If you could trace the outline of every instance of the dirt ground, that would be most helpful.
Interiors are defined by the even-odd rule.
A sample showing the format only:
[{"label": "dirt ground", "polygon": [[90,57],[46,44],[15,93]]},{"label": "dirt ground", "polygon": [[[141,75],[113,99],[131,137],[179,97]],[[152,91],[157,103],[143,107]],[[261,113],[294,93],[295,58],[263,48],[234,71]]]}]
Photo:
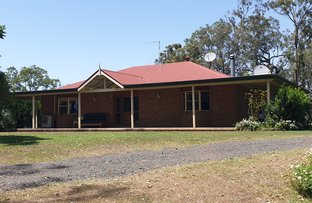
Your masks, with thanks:
[{"label": "dirt ground", "polygon": [[303,199],[291,188],[291,165],[300,164],[307,149],[303,150],[277,152],[248,157],[246,158],[237,158],[219,161],[212,161],[186,165],[179,167],[171,167],[108,180],[99,179],[69,182],[71,183],[55,183],[35,188],[23,190],[17,190],[0,193],[0,201],[7,202],[302,202],[310,202]]}]

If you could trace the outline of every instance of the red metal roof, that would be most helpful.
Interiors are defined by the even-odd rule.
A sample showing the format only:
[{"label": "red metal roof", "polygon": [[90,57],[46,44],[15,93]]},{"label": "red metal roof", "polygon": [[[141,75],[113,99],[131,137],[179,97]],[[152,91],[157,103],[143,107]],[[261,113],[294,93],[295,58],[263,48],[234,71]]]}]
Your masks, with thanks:
[{"label": "red metal roof", "polygon": [[143,81],[143,77],[141,76],[131,74],[127,73],[123,73],[121,69],[121,71],[114,71],[106,70],[102,69],[102,71],[113,79],[117,82],[122,85],[129,84],[141,84]]},{"label": "red metal roof", "polygon": [[[110,77],[117,82],[122,85],[135,85],[159,83],[165,83],[176,82],[191,81],[213,79],[222,78],[226,78],[230,77],[230,76],[207,68],[192,62],[187,61],[187,62],[170,63],[166,64],[155,65],[139,66],[128,68],[118,71],[113,71],[102,69],[102,71]],[[85,81],[81,81],[76,83],[68,85],[58,88],[59,89],[63,89],[78,88]]]},{"label": "red metal roof", "polygon": [[75,89],[79,87],[83,82],[85,82],[85,80],[84,80],[82,81],[81,81],[74,83],[65,85],[55,89],[58,89],[56,90],[69,89]]},{"label": "red metal roof", "polygon": [[230,76],[207,68],[192,62],[179,62],[177,63],[171,63],[158,65],[138,66],[125,69],[115,72],[111,71],[106,73],[109,75],[121,84],[123,85],[144,84],[160,83],[175,82],[189,81],[210,79],[223,78],[231,77]]}]

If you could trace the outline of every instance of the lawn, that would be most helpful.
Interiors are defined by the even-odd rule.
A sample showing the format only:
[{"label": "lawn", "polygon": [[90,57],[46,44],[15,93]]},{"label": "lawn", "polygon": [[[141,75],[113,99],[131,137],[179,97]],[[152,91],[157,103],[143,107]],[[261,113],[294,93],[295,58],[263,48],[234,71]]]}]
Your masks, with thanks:
[{"label": "lawn", "polygon": [[0,133],[0,164],[9,164],[43,162],[66,159],[75,157],[90,156],[95,156],[118,153],[124,153],[132,151],[145,150],[150,150],[173,147],[185,147],[197,144],[201,144],[219,142],[230,141],[249,140],[266,139],[285,138],[305,136],[312,136],[312,131],[259,131],[255,132],[55,132],[51,133],[37,132],[21,133],[17,132],[5,133]]},{"label": "lawn", "polygon": [[220,161],[212,161],[181,166],[166,168],[109,180],[98,179],[92,180],[77,181],[65,183],[55,183],[40,187],[23,190],[18,190],[0,193],[0,201],[7,202],[303,202],[312,202],[311,200],[305,200],[294,191],[290,183],[291,177],[291,171],[290,166],[298,164],[301,162],[307,149],[264,154],[245,158],[238,158]]}]

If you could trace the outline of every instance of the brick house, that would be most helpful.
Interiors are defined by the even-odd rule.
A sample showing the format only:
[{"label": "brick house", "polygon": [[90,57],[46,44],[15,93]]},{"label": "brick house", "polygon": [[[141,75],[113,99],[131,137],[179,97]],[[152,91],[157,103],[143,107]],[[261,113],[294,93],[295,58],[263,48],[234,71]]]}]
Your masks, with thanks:
[{"label": "brick house", "polygon": [[35,101],[41,101],[41,110],[43,117],[50,120],[48,125],[41,124],[42,127],[71,128],[79,128],[84,127],[81,122],[85,114],[96,113],[105,113],[107,117],[107,123],[105,127],[111,128],[118,127],[130,128],[145,127],[231,127],[238,121],[248,116],[248,106],[245,94],[252,88],[258,88],[266,90],[268,103],[273,94],[277,91],[279,87],[288,81],[276,75],[262,75],[238,77],[231,77],[191,62],[187,61],[176,63],[133,67],[117,71],[99,69],[87,79],[73,84],[63,86],[54,90],[23,92],[17,93],[18,97],[33,99],[32,127],[37,129],[38,125],[35,107]]}]

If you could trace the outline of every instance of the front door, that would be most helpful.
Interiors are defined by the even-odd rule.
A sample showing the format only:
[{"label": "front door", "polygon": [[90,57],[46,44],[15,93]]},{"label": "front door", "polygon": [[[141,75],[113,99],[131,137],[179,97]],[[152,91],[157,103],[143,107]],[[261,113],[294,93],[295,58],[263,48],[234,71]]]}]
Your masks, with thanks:
[{"label": "front door", "polygon": [[115,97],[115,122],[116,126],[122,126],[123,122],[122,121],[122,97]]},{"label": "front door", "polygon": [[[131,107],[131,98],[129,97],[115,97],[115,122],[116,126],[123,126],[124,122],[123,123],[123,119],[130,119]],[[139,124],[139,100],[138,96],[134,96],[134,122],[135,126],[138,126]],[[124,118],[124,114],[129,115],[129,118]]]}]

